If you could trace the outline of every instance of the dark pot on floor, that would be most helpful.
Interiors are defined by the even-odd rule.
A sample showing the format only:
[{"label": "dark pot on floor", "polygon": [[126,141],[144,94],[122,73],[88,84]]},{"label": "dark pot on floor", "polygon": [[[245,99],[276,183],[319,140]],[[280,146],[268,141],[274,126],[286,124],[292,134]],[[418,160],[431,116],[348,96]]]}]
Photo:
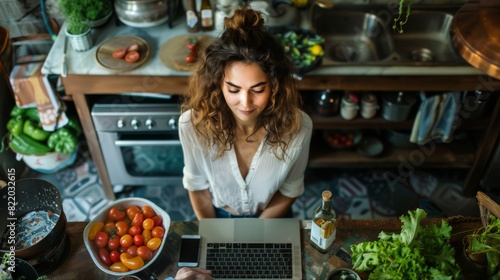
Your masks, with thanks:
[{"label": "dark pot on floor", "polygon": [[[38,179],[23,179],[16,181],[12,181],[5,187],[0,190],[0,232],[1,236],[0,247],[0,251],[6,253],[10,253],[10,246],[15,245],[15,256],[24,260],[34,266],[42,263],[47,260],[55,254],[63,241],[66,234],[66,228],[67,224],[65,215],[62,206],[62,198],[57,188],[49,182]],[[15,233],[15,239],[11,237]],[[15,240],[16,244],[11,243]]]}]

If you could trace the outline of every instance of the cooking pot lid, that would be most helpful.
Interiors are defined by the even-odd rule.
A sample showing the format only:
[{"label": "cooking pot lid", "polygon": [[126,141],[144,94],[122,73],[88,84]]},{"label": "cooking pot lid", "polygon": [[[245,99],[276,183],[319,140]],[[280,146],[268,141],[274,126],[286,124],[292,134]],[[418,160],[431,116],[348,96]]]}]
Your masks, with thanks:
[{"label": "cooking pot lid", "polygon": [[383,94],[383,98],[385,103],[390,104],[406,106],[411,106],[416,102],[418,94],[412,93],[394,92],[392,93],[387,93]]},{"label": "cooking pot lid", "polygon": [[474,67],[495,78],[500,79],[500,1],[496,0],[483,0],[465,3],[459,10],[454,17],[452,24],[453,38],[453,44],[463,58]]}]

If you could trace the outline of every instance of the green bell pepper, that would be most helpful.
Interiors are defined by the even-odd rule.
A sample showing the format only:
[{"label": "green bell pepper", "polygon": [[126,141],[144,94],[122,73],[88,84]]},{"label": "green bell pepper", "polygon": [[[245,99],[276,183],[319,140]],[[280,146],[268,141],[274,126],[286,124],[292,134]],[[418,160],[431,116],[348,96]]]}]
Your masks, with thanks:
[{"label": "green bell pepper", "polygon": [[9,130],[11,134],[15,136],[17,136],[23,132],[23,126],[25,121],[22,116],[18,115],[18,116],[12,118],[8,121],[7,126],[8,132]]},{"label": "green bell pepper", "polygon": [[42,128],[39,127],[35,121],[31,120],[26,120],[24,123],[23,130],[24,134],[31,137],[36,140],[41,141],[45,141],[51,134],[51,132],[46,131]]},{"label": "green bell pepper", "polygon": [[9,144],[10,148],[15,152],[26,155],[38,155],[45,154],[52,151],[48,146],[42,143],[35,140],[24,133],[20,133],[20,134],[16,136],[11,136]]},{"label": "green bell pepper", "polygon": [[62,153],[71,153],[76,149],[77,145],[77,138],[73,135],[69,129],[62,127],[57,130],[50,135],[47,141],[48,146],[53,149],[57,152]]},{"label": "green bell pepper", "polygon": [[66,127],[70,129],[76,137],[79,137],[81,135],[82,131],[82,129],[78,120],[74,117],[69,117],[69,120],[66,126]]},{"label": "green bell pepper", "polygon": [[11,111],[10,114],[10,116],[15,117],[24,115],[26,109],[18,107],[19,106],[14,106]]},{"label": "green bell pepper", "polygon": [[27,118],[37,122],[39,122],[39,116],[38,109],[36,108],[21,108],[17,106],[14,106],[10,113],[11,116],[13,117],[22,116],[26,116]]}]

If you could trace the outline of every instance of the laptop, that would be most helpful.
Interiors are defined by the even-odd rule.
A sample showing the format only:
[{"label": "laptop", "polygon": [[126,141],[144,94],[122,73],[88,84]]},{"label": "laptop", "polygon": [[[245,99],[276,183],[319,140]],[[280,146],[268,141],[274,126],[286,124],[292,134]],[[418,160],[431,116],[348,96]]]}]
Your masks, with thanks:
[{"label": "laptop", "polygon": [[232,219],[218,218],[200,220],[199,231],[201,237],[200,260],[200,266],[212,270],[212,276],[216,279],[231,279],[235,280],[244,279],[302,279],[301,243],[300,236],[300,223],[299,219],[289,218],[261,219],[257,218],[238,218]]}]

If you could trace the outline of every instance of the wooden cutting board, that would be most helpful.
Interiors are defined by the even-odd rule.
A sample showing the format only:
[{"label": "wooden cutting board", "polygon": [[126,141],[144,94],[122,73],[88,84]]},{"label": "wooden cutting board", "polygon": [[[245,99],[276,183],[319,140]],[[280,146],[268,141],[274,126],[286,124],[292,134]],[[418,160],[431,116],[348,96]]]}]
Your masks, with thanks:
[{"label": "wooden cutting board", "polygon": [[174,70],[181,71],[191,71],[190,66],[193,64],[188,64],[185,59],[185,55],[189,53],[186,43],[190,37],[196,37],[199,42],[198,50],[202,47],[207,45],[211,43],[215,38],[210,36],[204,35],[198,35],[186,34],[174,37],[165,42],[160,48],[159,53],[159,59],[165,66]]}]

